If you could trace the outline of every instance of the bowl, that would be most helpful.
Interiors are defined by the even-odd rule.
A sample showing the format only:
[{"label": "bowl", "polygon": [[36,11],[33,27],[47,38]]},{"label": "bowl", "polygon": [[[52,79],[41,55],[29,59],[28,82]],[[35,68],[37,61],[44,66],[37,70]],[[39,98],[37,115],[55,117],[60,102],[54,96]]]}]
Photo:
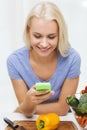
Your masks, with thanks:
[{"label": "bowl", "polygon": [[76,120],[79,125],[79,127],[83,130],[87,130],[87,93],[81,94],[83,93],[79,93],[74,95],[68,96],[66,100],[67,100],[67,103],[70,107],[71,111],[73,114]]}]

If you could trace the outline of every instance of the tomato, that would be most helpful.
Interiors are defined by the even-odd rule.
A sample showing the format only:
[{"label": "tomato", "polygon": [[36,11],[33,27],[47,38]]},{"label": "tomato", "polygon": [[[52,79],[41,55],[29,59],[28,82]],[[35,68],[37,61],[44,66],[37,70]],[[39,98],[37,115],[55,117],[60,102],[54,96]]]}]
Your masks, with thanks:
[{"label": "tomato", "polygon": [[87,86],[85,86],[85,90],[87,91]]},{"label": "tomato", "polygon": [[82,94],[86,93],[86,90],[82,90],[81,92]]}]

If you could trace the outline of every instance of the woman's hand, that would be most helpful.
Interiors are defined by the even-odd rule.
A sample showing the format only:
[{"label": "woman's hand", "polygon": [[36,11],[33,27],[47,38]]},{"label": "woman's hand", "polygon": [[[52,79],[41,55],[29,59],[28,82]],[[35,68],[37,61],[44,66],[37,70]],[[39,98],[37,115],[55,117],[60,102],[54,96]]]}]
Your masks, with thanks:
[{"label": "woman's hand", "polygon": [[54,96],[54,91],[52,91],[48,92],[48,90],[40,91],[36,91],[36,89],[35,85],[27,92],[27,96],[28,96],[30,101],[35,104],[36,104],[36,105],[41,103],[41,102],[45,101],[51,97],[53,94]]},{"label": "woman's hand", "polygon": [[45,101],[51,97],[54,93],[54,91],[49,91],[51,92],[45,91],[36,91],[35,86],[34,86],[29,90],[28,90],[22,103],[20,106],[20,108],[22,112],[23,114],[24,112],[24,115],[28,117],[32,117],[32,115],[36,113],[36,109],[37,105],[44,101]]}]

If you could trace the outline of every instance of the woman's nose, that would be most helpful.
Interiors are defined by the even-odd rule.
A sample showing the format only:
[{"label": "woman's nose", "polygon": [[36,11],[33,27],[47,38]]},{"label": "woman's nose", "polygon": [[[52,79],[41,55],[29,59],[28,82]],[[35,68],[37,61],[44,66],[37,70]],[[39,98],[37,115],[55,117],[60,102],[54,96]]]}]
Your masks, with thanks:
[{"label": "woman's nose", "polygon": [[48,46],[47,45],[47,39],[45,38],[44,37],[41,41],[41,45],[44,47]]}]

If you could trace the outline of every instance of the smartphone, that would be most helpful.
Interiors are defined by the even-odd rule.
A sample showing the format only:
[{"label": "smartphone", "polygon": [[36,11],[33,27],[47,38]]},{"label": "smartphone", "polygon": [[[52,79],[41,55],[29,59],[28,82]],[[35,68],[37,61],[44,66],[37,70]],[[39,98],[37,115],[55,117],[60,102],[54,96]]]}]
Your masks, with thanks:
[{"label": "smartphone", "polygon": [[49,93],[51,90],[51,86],[50,82],[40,82],[36,83],[36,90],[39,91],[43,91],[47,90]]}]

